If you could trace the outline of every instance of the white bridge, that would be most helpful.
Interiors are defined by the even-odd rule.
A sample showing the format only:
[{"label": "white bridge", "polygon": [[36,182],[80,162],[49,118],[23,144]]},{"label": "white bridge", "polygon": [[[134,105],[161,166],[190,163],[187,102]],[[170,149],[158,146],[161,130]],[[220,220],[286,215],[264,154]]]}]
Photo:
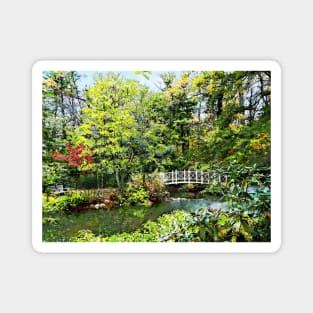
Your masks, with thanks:
[{"label": "white bridge", "polygon": [[207,184],[216,183],[227,182],[227,175],[225,174],[208,171],[191,171],[189,170],[179,171],[176,170],[171,172],[160,173],[160,176],[162,180],[165,185],[174,184]]}]

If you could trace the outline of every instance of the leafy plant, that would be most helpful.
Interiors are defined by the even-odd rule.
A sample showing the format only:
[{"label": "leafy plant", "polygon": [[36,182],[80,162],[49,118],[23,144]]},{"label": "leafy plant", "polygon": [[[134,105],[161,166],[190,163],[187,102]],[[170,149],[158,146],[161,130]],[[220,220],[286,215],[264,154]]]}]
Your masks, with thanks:
[{"label": "leafy plant", "polygon": [[88,197],[86,193],[80,192],[70,194],[70,196],[68,198],[68,207],[70,208],[74,208],[78,206],[79,205],[88,203],[90,198]]},{"label": "leafy plant", "polygon": [[95,242],[100,241],[100,237],[95,236],[91,230],[79,230],[76,235],[71,237],[70,240],[70,241],[75,242]]},{"label": "leafy plant", "polygon": [[[67,195],[61,196],[57,198],[50,197],[48,200],[44,199],[43,200],[43,213],[46,218],[50,215],[53,214],[62,213],[72,208],[74,208],[78,206],[79,205],[88,203],[89,197],[85,194],[87,193],[79,192],[74,192]],[[47,218],[46,221],[48,221]]]},{"label": "leafy plant", "polygon": [[124,196],[127,204],[140,204],[145,206],[149,206],[149,192],[142,187],[140,187],[137,189],[133,186],[131,185],[127,187],[126,192]]}]

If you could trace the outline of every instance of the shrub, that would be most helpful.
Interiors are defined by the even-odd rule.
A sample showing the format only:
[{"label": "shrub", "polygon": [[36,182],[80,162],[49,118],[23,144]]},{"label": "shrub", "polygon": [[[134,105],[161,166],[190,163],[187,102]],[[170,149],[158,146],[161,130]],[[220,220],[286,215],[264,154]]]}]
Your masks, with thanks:
[{"label": "shrub", "polygon": [[161,178],[158,174],[159,173],[154,173],[156,174],[149,175],[147,179],[144,187],[151,193],[149,194],[161,193],[165,191],[165,186],[162,179]]},{"label": "shrub", "polygon": [[142,187],[140,187],[137,189],[132,185],[131,185],[127,187],[125,195],[124,194],[125,202],[123,203],[130,204],[138,204],[146,206],[148,206],[150,205],[149,200],[149,192]]},{"label": "shrub", "polygon": [[98,236],[95,236],[91,230],[80,230],[75,234],[77,235],[72,236],[70,239],[71,242],[97,242],[101,240],[102,239]]},{"label": "shrub", "polygon": [[258,223],[258,220],[251,217],[246,213],[232,212],[225,212],[221,210],[215,210],[204,208],[195,212],[191,212],[184,224],[178,224],[176,228],[172,229],[161,236],[160,241],[186,242],[188,241],[215,242],[232,241],[230,242],[243,241],[262,241],[260,237],[256,236],[256,227]]},{"label": "shrub", "polygon": [[199,192],[200,195],[205,196],[213,195],[222,196],[225,191],[227,187],[226,188],[226,183],[219,183],[216,181],[214,181],[210,184],[204,189]]},{"label": "shrub", "polygon": [[69,194],[61,196],[57,198],[49,197],[48,200],[44,199],[43,200],[43,214],[45,218],[50,217],[47,215],[52,215],[58,213],[62,213],[72,208],[74,208],[78,206],[79,205],[88,203],[88,197],[85,193],[81,192],[73,192]]},{"label": "shrub", "polygon": [[69,198],[68,196],[59,196],[61,197],[55,198],[49,197],[49,201],[43,200],[43,213],[46,214],[56,213],[60,213],[64,211],[68,208],[68,204]]},{"label": "shrub", "polygon": [[135,231],[131,233],[122,232],[124,233],[117,234],[107,237],[103,237],[101,241],[112,242],[159,242],[162,235],[174,229],[176,229],[178,224],[183,224],[185,221],[189,213],[182,211],[176,211],[169,214],[165,214],[161,216],[155,221],[147,221],[144,225],[142,229]]},{"label": "shrub", "polygon": [[82,204],[86,204],[89,202],[89,198],[87,194],[83,192],[74,192],[76,193],[71,193],[68,197],[68,208],[73,208],[77,207],[77,206]]},{"label": "shrub", "polygon": [[208,208],[204,208],[194,212],[177,211],[161,216],[155,221],[149,221],[145,223],[143,228],[130,233],[125,232],[107,237],[94,236],[91,231],[81,231],[69,240],[73,241],[93,241],[116,242],[222,242],[226,241],[231,242],[265,242],[270,241],[269,217],[266,213],[255,217],[243,212],[214,210]]},{"label": "shrub", "polygon": [[[146,200],[144,200],[144,204],[147,205],[149,204],[148,199],[149,199],[154,202],[157,201],[161,201],[165,198],[168,193],[166,191],[165,186],[162,179],[161,178],[158,173],[152,173],[154,174],[145,175],[144,179],[142,174],[138,174],[132,177],[132,180],[129,186],[137,190],[141,190],[138,192],[142,194],[144,189],[148,193],[148,197],[145,196]],[[133,193],[135,192],[131,189],[132,190],[127,189],[126,194]],[[132,203],[143,203],[142,201],[136,202],[135,201]],[[140,197],[140,195],[137,196]]]}]

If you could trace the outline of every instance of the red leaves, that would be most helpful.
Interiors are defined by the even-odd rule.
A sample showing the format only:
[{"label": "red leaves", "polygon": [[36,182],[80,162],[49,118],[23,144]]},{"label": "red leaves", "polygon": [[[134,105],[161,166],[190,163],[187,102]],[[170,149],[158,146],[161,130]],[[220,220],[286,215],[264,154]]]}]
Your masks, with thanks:
[{"label": "red leaves", "polygon": [[52,152],[51,155],[53,159],[60,161],[66,160],[67,157],[66,156],[61,154],[62,153],[56,152]]},{"label": "red leaves", "polygon": [[52,158],[58,161],[67,161],[68,165],[76,167],[82,167],[93,163],[93,160],[91,154],[86,154],[86,152],[90,149],[87,147],[85,147],[85,154],[84,151],[84,145],[80,143],[77,147],[73,147],[71,143],[67,143],[66,146],[68,150],[69,154],[70,155],[64,155],[58,152],[52,152],[51,154]]}]

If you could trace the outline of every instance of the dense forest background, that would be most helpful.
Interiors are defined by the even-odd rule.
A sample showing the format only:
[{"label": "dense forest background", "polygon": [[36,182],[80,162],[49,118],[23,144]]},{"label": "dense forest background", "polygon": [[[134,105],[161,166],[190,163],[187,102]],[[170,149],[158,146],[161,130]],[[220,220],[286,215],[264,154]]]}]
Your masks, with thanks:
[{"label": "dense forest background", "polygon": [[126,183],[133,174],[138,173],[151,173],[155,171],[169,171],[177,169],[196,169],[229,168],[239,164],[261,168],[270,166],[270,115],[271,93],[271,72],[262,71],[239,71],[231,72],[215,71],[159,73],[160,80],[155,88],[151,88],[152,71],[135,71],[130,79],[120,73],[94,73],[94,82],[89,86],[83,87],[85,73],[73,71],[69,72],[55,71],[43,73],[43,181],[44,187],[59,181],[71,184],[75,181],[91,187],[104,187],[109,184],[117,186],[120,190],[124,190]]}]

